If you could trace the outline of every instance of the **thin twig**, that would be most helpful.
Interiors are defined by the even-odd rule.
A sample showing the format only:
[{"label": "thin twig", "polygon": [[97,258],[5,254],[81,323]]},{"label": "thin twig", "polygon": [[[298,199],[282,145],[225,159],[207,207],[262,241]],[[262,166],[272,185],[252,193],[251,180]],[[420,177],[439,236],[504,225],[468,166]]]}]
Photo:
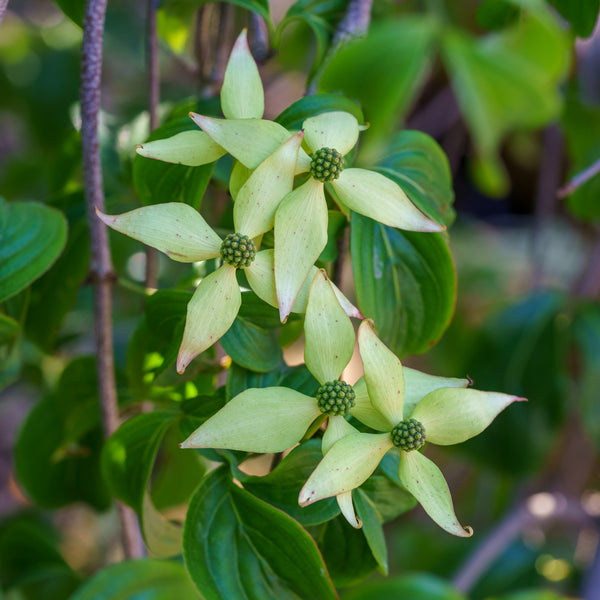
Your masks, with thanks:
[{"label": "thin twig", "polygon": [[[150,131],[153,131],[158,125],[158,108],[160,93],[160,80],[157,31],[157,16],[158,0],[147,0],[147,41],[146,45],[147,57],[147,64],[149,95],[149,119]],[[158,254],[157,249],[147,246],[145,253],[146,258],[145,279],[146,287],[155,289],[157,287],[158,275]]]},{"label": "thin twig", "polygon": [[[104,211],[104,199],[98,137],[98,116],[100,108],[100,93],[102,62],[103,34],[106,6],[106,0],[87,0],[85,9],[81,69],[80,99],[83,170],[88,219],[91,239],[91,276],[94,284],[96,346],[98,383],[101,412],[105,436],[110,435],[119,425],[118,409],[113,357],[113,344],[111,319],[112,307],[111,289],[114,278],[106,228],[95,214],[95,207]],[[118,506],[125,557],[132,558],[140,555],[138,548],[139,531],[134,513],[122,504]]]},{"label": "thin twig", "polygon": [[2,21],[7,8],[8,2],[8,0],[0,0],[0,25]]},{"label": "thin twig", "polygon": [[582,275],[576,283],[572,291],[574,295],[582,297],[589,297],[593,298],[597,296],[600,291],[600,231],[596,230],[594,239],[586,267]]},{"label": "thin twig", "polygon": [[586,169],[577,175],[557,191],[558,198],[563,198],[571,194],[579,187],[599,173],[600,173],[600,158]]},{"label": "thin twig", "polygon": [[543,133],[543,154],[537,182],[537,189],[535,201],[535,215],[533,235],[532,239],[533,267],[532,287],[538,287],[543,282],[543,269],[545,262],[545,250],[543,246],[543,233],[552,216],[555,214],[557,206],[556,200],[558,187],[561,175],[561,168],[563,153],[563,137],[557,125],[551,125]]},{"label": "thin twig", "polygon": [[526,503],[517,505],[491,532],[483,542],[467,559],[454,578],[453,583],[456,589],[466,594],[470,591],[490,567],[524,531],[534,525],[542,525],[556,521],[574,522],[581,527],[597,528],[595,521],[583,508],[578,500],[565,498],[562,494],[544,494],[549,504],[549,509],[543,512],[536,511]]}]

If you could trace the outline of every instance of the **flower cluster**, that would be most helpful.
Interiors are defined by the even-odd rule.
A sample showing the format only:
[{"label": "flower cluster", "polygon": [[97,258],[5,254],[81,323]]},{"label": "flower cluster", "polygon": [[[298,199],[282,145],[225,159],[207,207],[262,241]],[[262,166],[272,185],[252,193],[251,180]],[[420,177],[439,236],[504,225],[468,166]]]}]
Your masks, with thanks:
[{"label": "flower cluster", "polygon": [[[234,232],[222,239],[191,206],[179,203],[158,204],[119,215],[97,214],[109,227],[158,249],[177,262],[194,262],[220,257],[222,265],[201,281],[188,305],[185,328],[176,366],[181,374],[192,359],[215,343],[231,327],[242,301],[236,272],[242,268],[249,285],[262,300],[278,308],[283,323],[292,311],[304,313],[305,363],[320,385],[314,398],[283,386],[243,390],[182,443],[182,448],[218,448],[267,453],[287,450],[323,426],[322,449],[324,457],[300,492],[299,503],[303,506],[334,495],[347,521],[360,528],[352,503],[352,492],[374,472],[385,453],[397,447],[400,454],[400,481],[440,526],[456,535],[469,535],[456,519],[447,485],[439,469],[420,452],[425,443],[456,444],[480,433],[516,397],[467,389],[468,380],[434,377],[406,368],[378,338],[370,321],[364,319],[358,329],[358,344],[365,375],[353,383],[341,380],[357,340],[350,317],[362,319],[362,315],[315,264],[327,242],[328,213],[325,190],[327,184],[339,205],[393,227],[422,232],[438,232],[445,229],[422,214],[396,183],[376,172],[349,166],[345,158],[357,143],[361,126],[353,115],[335,110],[306,118],[300,132],[289,131],[277,123],[263,119],[264,103],[262,84],[243,32],[236,42],[227,67],[221,94],[222,120],[191,113],[199,129],[137,147],[142,156],[194,166],[209,163],[229,152],[236,160],[229,187],[234,199]],[[274,249],[260,250],[263,233],[274,231]],[[348,420],[353,417],[374,432],[361,434]]]}]

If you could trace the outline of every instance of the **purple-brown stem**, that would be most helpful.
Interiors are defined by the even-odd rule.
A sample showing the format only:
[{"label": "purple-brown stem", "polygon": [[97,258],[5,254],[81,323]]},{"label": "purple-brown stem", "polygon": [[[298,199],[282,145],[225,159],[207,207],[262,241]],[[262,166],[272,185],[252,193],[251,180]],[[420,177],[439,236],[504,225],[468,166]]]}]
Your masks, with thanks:
[{"label": "purple-brown stem", "polygon": [[[107,437],[118,428],[119,422],[113,355],[112,320],[112,285],[114,278],[106,227],[95,215],[95,208],[105,211],[98,137],[98,116],[100,108],[100,94],[102,63],[103,34],[106,6],[106,0],[88,0],[86,4],[83,31],[80,92],[82,152],[84,184],[91,241],[91,277],[94,287],[97,368],[101,413],[104,432]],[[135,514],[126,506],[118,503],[118,509],[125,556],[130,559],[140,556],[139,531]]]}]

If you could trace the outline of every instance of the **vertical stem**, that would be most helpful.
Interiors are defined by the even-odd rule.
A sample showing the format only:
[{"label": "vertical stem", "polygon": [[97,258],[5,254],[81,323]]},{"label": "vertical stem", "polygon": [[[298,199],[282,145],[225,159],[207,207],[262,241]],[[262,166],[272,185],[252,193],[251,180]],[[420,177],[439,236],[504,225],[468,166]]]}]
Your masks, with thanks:
[{"label": "vertical stem", "polygon": [[[114,278],[106,228],[95,214],[95,207],[104,211],[104,200],[98,136],[98,115],[100,107],[100,94],[104,22],[107,0],[87,0],[84,21],[80,88],[83,171],[88,221],[91,239],[91,275],[94,285],[96,345],[98,384],[102,421],[106,437],[115,431],[119,423],[113,355],[112,325],[111,321],[112,307],[111,286]],[[125,506],[119,505],[119,513],[125,556],[131,558],[138,556],[136,541],[139,535],[135,514]]]},{"label": "vertical stem", "polygon": [[533,288],[539,286],[543,281],[544,254],[543,241],[543,233],[549,221],[556,211],[556,195],[561,175],[561,168],[563,153],[563,141],[561,132],[556,125],[551,125],[544,131],[543,142],[544,150],[538,178],[535,209],[535,215],[533,237],[533,261],[534,271],[532,279]]},{"label": "vertical stem", "polygon": [[[147,0],[147,63],[149,98],[149,117],[150,131],[153,131],[158,125],[158,108],[160,93],[160,79],[157,30],[157,8],[158,4],[157,0]],[[146,247],[146,253],[145,284],[147,288],[156,288],[158,279],[158,251],[154,248]]]},{"label": "vertical stem", "polygon": [[2,21],[8,4],[8,0],[0,0],[0,25]]}]

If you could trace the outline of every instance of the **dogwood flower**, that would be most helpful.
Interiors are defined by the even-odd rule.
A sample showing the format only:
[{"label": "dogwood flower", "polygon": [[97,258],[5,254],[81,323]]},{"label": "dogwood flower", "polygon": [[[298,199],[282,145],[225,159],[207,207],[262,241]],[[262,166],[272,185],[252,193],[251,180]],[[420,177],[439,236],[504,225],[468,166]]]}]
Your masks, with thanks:
[{"label": "dogwood flower", "polygon": [[[241,392],[196,430],[181,444],[181,448],[222,448],[264,453],[284,451],[299,442],[310,429],[315,429],[324,419],[328,417],[327,429],[323,441],[323,452],[349,427],[355,431],[344,419],[345,414],[354,414],[355,393],[351,385],[339,379],[353,352],[355,336],[351,321],[339,302],[334,289],[323,271],[318,271],[312,282],[305,316],[305,363],[320,385],[314,398],[292,389],[282,387],[252,388]],[[337,498],[342,511],[354,526],[360,526],[354,514],[350,492]]]},{"label": "dogwood flower", "polygon": [[274,294],[273,279],[273,257],[271,252],[256,252],[256,239],[273,226],[274,213],[279,202],[292,188],[295,165],[302,136],[301,131],[287,140],[255,170],[239,191],[233,216],[236,233],[229,235],[223,240],[213,231],[200,214],[190,206],[182,203],[168,203],[144,207],[119,215],[107,215],[97,211],[100,218],[107,225],[118,231],[166,253],[172,259],[182,262],[201,261],[221,256],[224,262],[216,271],[202,279],[188,305],[185,329],[177,361],[177,370],[181,374],[193,358],[215,343],[230,327],[238,313],[241,303],[241,294],[236,275],[237,268],[245,269],[248,281],[258,295],[271,303]]},{"label": "dogwood flower", "polygon": [[479,391],[456,386],[446,387],[443,381],[415,371],[410,372],[403,368],[399,360],[377,337],[369,321],[363,321],[359,329],[359,351],[364,364],[366,395],[358,393],[354,413],[360,420],[376,430],[386,432],[374,434],[349,432],[334,443],[306,482],[299,495],[299,505],[305,506],[325,498],[345,493],[361,485],[374,472],[384,455],[395,446],[400,450],[399,476],[403,486],[412,494],[436,523],[450,533],[463,537],[472,536],[472,529],[461,526],[455,514],[448,486],[441,472],[435,464],[418,451],[427,441],[434,444],[447,445],[460,443],[478,434],[486,428],[501,411],[513,402],[525,399],[504,394]]},{"label": "dogwood flower", "polygon": [[[247,33],[245,28],[238,37],[233,47],[225,72],[220,95],[222,111],[226,118],[237,119],[261,119],[264,111],[264,92],[257,66],[250,52],[247,41]],[[182,132],[168,138],[147,142],[138,146],[135,151],[142,156],[167,162],[193,166],[209,164],[226,154],[226,150],[213,141],[207,134],[200,130],[192,130]],[[255,167],[261,162],[289,137],[289,134],[266,154],[257,155]]]},{"label": "dogwood flower", "polygon": [[[426,217],[411,201],[395,182],[376,172],[358,168],[344,168],[344,157],[356,144],[359,134],[359,124],[354,116],[346,112],[332,111],[308,118],[303,122],[304,144],[310,156],[301,149],[299,153],[296,174],[310,172],[310,178],[282,200],[275,217],[275,279],[281,320],[285,321],[308,273],[327,243],[327,228],[328,216],[324,188],[326,183],[332,186],[334,198],[343,206],[390,226],[413,231],[440,232],[445,228]],[[215,119],[191,113],[191,117],[210,137],[249,169],[254,168],[252,152],[266,153],[280,142],[287,132],[280,124],[258,119]]]}]

